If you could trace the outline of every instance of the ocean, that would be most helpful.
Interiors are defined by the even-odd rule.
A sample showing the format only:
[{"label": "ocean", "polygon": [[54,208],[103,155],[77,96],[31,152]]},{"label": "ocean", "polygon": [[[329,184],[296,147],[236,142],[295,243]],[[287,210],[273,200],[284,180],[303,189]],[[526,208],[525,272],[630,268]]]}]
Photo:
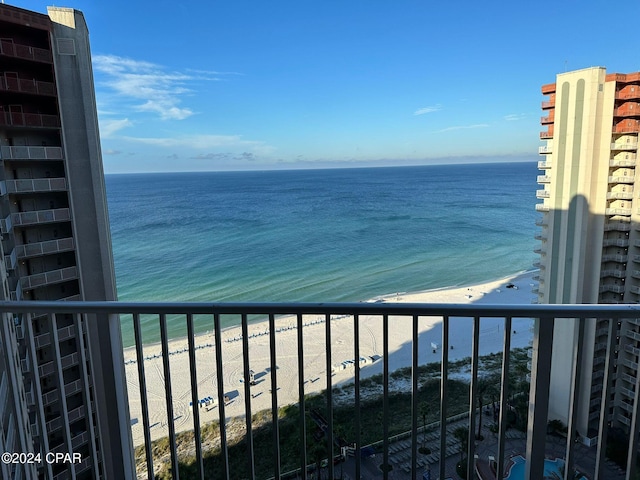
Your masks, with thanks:
[{"label": "ocean", "polygon": [[[365,300],[384,294],[424,290],[489,281],[531,268],[534,261],[536,163],[514,163],[346,169],[106,175],[106,182],[118,295],[121,301],[294,302],[348,302]],[[183,322],[169,322],[169,334],[174,337],[184,335]],[[131,326],[123,324],[123,339],[126,345],[132,344]],[[158,340],[151,321],[144,341]]]}]

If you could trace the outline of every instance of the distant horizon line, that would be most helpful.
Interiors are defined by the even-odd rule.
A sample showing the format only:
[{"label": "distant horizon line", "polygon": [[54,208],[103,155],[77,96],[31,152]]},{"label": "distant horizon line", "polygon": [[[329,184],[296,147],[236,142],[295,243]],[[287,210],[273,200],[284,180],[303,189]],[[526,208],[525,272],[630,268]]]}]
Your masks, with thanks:
[{"label": "distant horizon line", "polygon": [[501,164],[530,163],[537,163],[537,160],[524,159],[513,157],[500,161],[462,161],[435,163],[419,163],[395,165],[377,165],[373,164],[359,165],[352,163],[347,163],[343,166],[334,164],[323,166],[309,164],[309,166],[304,166],[297,164],[298,166],[289,165],[282,164],[281,167],[276,164],[271,164],[265,168],[252,168],[236,169],[232,168],[224,169],[198,170],[169,170],[147,171],[113,172],[105,172],[104,175],[129,175],[152,174],[206,173],[232,173],[255,172],[276,172],[299,171],[334,170],[374,169],[393,168],[429,167],[446,166],[488,165]]}]

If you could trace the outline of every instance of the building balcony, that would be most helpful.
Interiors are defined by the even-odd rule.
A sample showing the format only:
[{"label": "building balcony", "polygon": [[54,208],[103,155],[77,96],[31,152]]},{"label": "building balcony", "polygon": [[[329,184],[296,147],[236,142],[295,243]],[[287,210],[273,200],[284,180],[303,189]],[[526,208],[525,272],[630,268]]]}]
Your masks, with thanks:
[{"label": "building balcony", "polygon": [[615,133],[636,133],[640,131],[640,122],[636,120],[625,120],[620,122],[613,127],[612,132]]},{"label": "building balcony", "polygon": [[640,103],[634,102],[626,102],[619,106],[614,109],[614,117],[640,116]]},{"label": "building balcony", "polygon": [[552,113],[551,115],[543,116],[540,121],[542,125],[554,124],[554,116]]},{"label": "building balcony", "polygon": [[640,279],[640,270],[632,270],[631,272],[631,276],[636,279]]},{"label": "building balcony", "polygon": [[5,114],[0,114],[0,126],[28,127],[31,128],[60,128],[60,120],[57,115],[30,113],[8,112],[2,112]]},{"label": "building balcony", "polygon": [[18,259],[33,257],[58,253],[75,250],[75,243],[73,237],[42,242],[18,245],[15,246],[14,250]]},{"label": "building balcony", "polygon": [[547,236],[545,232],[542,232],[535,234],[534,237],[535,240],[542,241],[547,239]]},{"label": "building balcony", "polygon": [[640,295],[640,286],[630,286],[629,289],[630,292],[635,294]]},{"label": "building balcony", "polygon": [[[481,345],[487,339],[476,318],[493,318],[501,331],[512,331],[512,318],[535,318],[535,333],[530,365],[531,391],[523,393],[531,399],[527,441],[510,442],[506,425],[510,394],[508,383],[498,395],[498,430],[492,452],[497,463],[498,478],[504,478],[508,457],[515,447],[526,458],[525,469],[532,478],[543,478],[549,398],[543,394],[549,381],[553,320],[596,318],[606,326],[630,315],[640,318],[640,305],[469,305],[363,304],[144,304],[104,302],[66,304],[62,302],[7,302],[0,308],[9,315],[24,314],[120,315],[139,329],[141,321],[161,327],[172,313],[189,334],[176,351],[176,344],[163,335],[153,359],[144,359],[150,350],[134,340],[133,351],[125,366],[126,374],[137,378],[126,385],[135,402],[130,403],[131,416],[138,420],[130,429],[142,438],[142,470],[129,472],[120,478],[131,480],[157,467],[176,472],[183,450],[177,434],[183,431],[196,439],[194,470],[198,473],[204,457],[219,457],[218,471],[208,473],[213,478],[241,478],[231,465],[247,464],[246,478],[296,478],[296,469],[303,471],[312,463],[310,442],[298,442],[293,449],[281,446],[288,441],[280,427],[287,425],[287,436],[305,438],[309,423],[323,422],[316,440],[334,457],[340,454],[333,438],[343,429],[335,409],[348,407],[353,428],[345,442],[355,445],[348,463],[356,478],[363,478],[366,452],[362,446],[363,418],[360,414],[366,386],[358,381],[362,365],[354,361],[351,387],[355,394],[336,403],[333,389],[350,380],[335,377],[328,366],[341,359],[337,345],[343,343],[342,328],[352,331],[370,318],[379,318],[380,356],[380,399],[389,400],[394,380],[387,372],[397,364],[394,351],[388,350],[390,335],[395,335],[399,324],[405,325],[406,339],[401,342],[417,354],[402,357],[409,370],[419,371],[418,350],[427,338],[418,329],[420,318],[445,318],[435,337],[439,347],[428,361],[440,364],[440,398],[432,405],[438,420],[423,427],[419,411],[407,407],[407,428],[402,434],[390,436],[390,426],[397,427],[397,413],[384,400],[378,414],[381,433],[375,448],[380,463],[399,465],[414,478],[420,478],[425,462],[416,452],[426,433],[433,456],[430,460],[432,473],[444,479],[449,468],[457,462],[459,450],[450,448],[458,443],[451,432],[459,426],[468,428],[470,437],[464,454],[473,458],[478,449],[473,437],[478,421],[476,408],[453,415],[449,386],[452,378],[444,352],[451,352],[450,334],[459,329],[459,321],[469,320],[469,337],[477,338]],[[243,335],[238,341],[240,370],[226,362],[223,343],[232,341],[223,332],[220,318],[231,315],[238,317]],[[271,345],[262,363],[267,366],[260,386],[236,380],[249,378],[249,349],[254,341]],[[209,430],[218,436],[218,443],[201,441],[200,396],[211,395],[217,399],[214,420],[219,423]],[[269,422],[270,463],[255,461],[259,453],[252,443],[264,427],[250,420],[259,411]],[[308,371],[307,341],[312,328],[324,332],[310,343],[320,343],[325,369],[317,373]],[[325,412],[312,415],[306,374],[314,376]],[[407,405],[418,404],[421,393],[415,375],[403,389]],[[207,346],[192,332],[195,319],[212,322]],[[258,340],[254,339],[247,319],[253,315],[269,319]],[[166,457],[158,458],[151,441],[155,435],[168,436]],[[63,395],[70,396],[84,390],[84,379],[75,379],[63,385]],[[91,439],[86,434],[72,431],[66,447],[77,449]],[[61,399],[59,390],[45,391],[35,402],[45,407]],[[212,368],[195,361],[197,349],[211,347]],[[580,446],[570,437],[558,455],[571,459]],[[45,425],[48,432],[59,431],[67,420],[57,416]],[[83,406],[68,412],[68,424],[88,415]],[[358,341],[350,347],[355,359],[368,354]],[[339,467],[330,461],[326,467],[327,478],[335,478]],[[480,364],[478,348],[471,352],[471,372]],[[275,321],[291,315],[287,328],[279,329]],[[258,390],[270,410],[258,410]],[[472,387],[470,403],[476,406],[479,396]],[[198,380],[212,374],[205,390]],[[232,402],[224,398],[232,389],[235,393]],[[637,438],[630,439],[630,448],[638,448]],[[238,442],[244,442],[245,449],[230,448]],[[479,376],[468,374],[473,386]],[[153,383],[161,371],[163,382]],[[161,421],[165,428],[150,428]],[[237,428],[231,423],[241,421],[243,428]],[[50,448],[57,449],[61,441],[55,441]],[[488,462],[483,453],[477,462]],[[124,430],[119,437],[126,438],[130,433]],[[296,407],[284,409],[288,401]],[[172,401],[177,393],[181,403]],[[203,469],[197,478],[205,478]],[[208,450],[215,443],[217,451]],[[105,405],[96,412],[108,410]],[[193,439],[187,447],[193,449]]]},{"label": "building balcony", "polygon": [[552,146],[548,144],[549,145],[541,146],[540,146],[538,150],[539,154],[551,154],[553,150],[552,151]]},{"label": "building balcony", "polygon": [[636,161],[635,154],[626,154],[633,156],[633,158],[627,159],[611,159],[608,164],[612,167],[635,167],[636,165]]},{"label": "building balcony", "polygon": [[[631,353],[633,355],[637,357],[640,356],[640,349],[637,348],[629,344],[624,345],[624,349],[627,353]],[[634,397],[634,396],[633,392],[630,392],[626,394],[632,398]]]},{"label": "building balcony", "polygon": [[10,299],[14,301],[18,301],[22,300],[22,293],[21,282],[22,281],[18,280],[15,289],[14,289],[10,291]]},{"label": "building balcony", "polygon": [[537,190],[536,193],[536,197],[539,198],[550,198],[550,191],[548,190],[544,190],[544,189],[542,190]]},{"label": "building balcony", "polygon": [[632,223],[628,222],[612,221],[614,222],[609,222],[604,225],[604,231],[614,231],[627,232],[631,230],[631,224]]},{"label": "building balcony", "polygon": [[616,239],[618,238],[615,238],[611,239],[604,239],[603,242],[603,247],[616,246],[621,247],[625,247],[625,248],[629,246],[629,240],[628,238],[624,238]]},{"label": "building balcony", "polygon": [[12,229],[13,224],[12,223],[11,219],[11,215],[10,215],[3,219],[0,219],[0,231],[2,234],[6,234],[10,232]]},{"label": "building balcony", "polygon": [[61,209],[56,209],[35,211],[16,213],[11,214],[11,224],[14,226],[22,226],[42,224],[70,221],[70,212],[69,208],[59,208]]},{"label": "building balcony", "polygon": [[538,175],[537,178],[537,183],[541,184],[550,183],[551,181],[551,176],[545,175]]},{"label": "building balcony", "polygon": [[609,208],[605,209],[605,215],[616,216],[614,215],[630,216],[632,212],[632,209],[624,208]]},{"label": "building balcony", "polygon": [[545,217],[540,217],[542,218],[537,218],[535,221],[535,225],[538,226],[543,227],[547,227],[548,225],[548,219]]},{"label": "building balcony", "polygon": [[611,146],[611,150],[616,151],[633,151],[637,150],[638,145],[637,140],[636,142],[622,143],[612,143]]},{"label": "building balcony", "polygon": [[56,92],[55,85],[51,82],[47,82],[34,79],[26,79],[13,77],[5,75],[0,75],[0,91],[4,91],[37,95],[56,96]]},{"label": "building balcony", "polygon": [[[604,254],[606,255],[602,255],[601,260],[603,262],[610,262],[627,263],[628,259],[628,255],[612,254]],[[638,260],[640,263],[640,255],[638,255]]]},{"label": "building balcony", "polygon": [[2,39],[0,42],[0,57],[3,56],[28,60],[44,63],[52,64],[52,55],[50,51],[45,49],[19,44],[7,39]]},{"label": "building balcony", "polygon": [[630,184],[634,183],[634,176],[623,176],[617,175],[615,176],[609,176],[608,179],[608,183],[612,184],[616,184],[623,183]]},{"label": "building balcony", "polygon": [[535,206],[535,210],[539,212],[549,212],[550,210],[550,206],[543,203],[544,204],[536,204]]},{"label": "building balcony", "polygon": [[9,254],[4,256],[5,264],[5,268],[8,270],[14,270],[17,264],[17,259],[18,259],[15,247]]},{"label": "building balcony", "polygon": [[640,99],[640,87],[636,85],[633,89],[631,86],[627,86],[619,90],[615,93],[615,100],[627,100]]},{"label": "building balcony", "polygon": [[612,270],[608,269],[610,270],[602,270],[600,274],[601,279],[602,278],[609,277],[621,278],[625,278],[626,276],[626,271],[624,270]]},{"label": "building balcony", "polygon": [[625,285],[620,285],[610,284],[608,285],[604,284],[606,285],[601,285],[599,288],[599,292],[602,293],[608,292],[617,293],[624,293],[625,289]]},{"label": "building balcony", "polygon": [[541,87],[541,90],[543,95],[547,95],[552,94],[556,92],[556,84],[554,83],[549,83],[551,84],[546,84]]},{"label": "building balcony", "polygon": [[606,198],[610,200],[620,199],[629,200],[633,199],[633,190],[625,192],[620,191],[610,192],[607,193]]},{"label": "building balcony", "polygon": [[540,139],[552,139],[554,134],[553,135],[553,131],[543,131],[541,132],[540,133]]},{"label": "building balcony", "polygon": [[83,383],[81,379],[79,379],[64,385],[66,386],[65,387],[65,392],[66,396],[70,396],[82,391],[83,389]]},{"label": "building balcony", "polygon": [[0,149],[0,159],[5,160],[62,160],[63,158],[62,147],[30,146],[2,146]]},{"label": "building balcony", "polygon": [[550,161],[539,161],[538,164],[538,169],[543,170],[552,168],[552,162]]},{"label": "building balcony", "polygon": [[77,267],[73,266],[56,270],[25,276],[20,279],[23,291],[44,286],[73,280],[78,278],[78,274]]},{"label": "building balcony", "polygon": [[[636,332],[632,330],[627,330],[626,329],[625,334],[626,337],[636,341],[640,341],[640,333]],[[636,381],[632,382],[635,383],[635,382]],[[624,375],[626,374],[621,374]]]},{"label": "building balcony", "polygon": [[66,178],[41,178],[39,179],[31,179],[5,180],[0,182],[0,195],[11,194],[42,192],[65,191],[67,190]]},{"label": "building balcony", "polygon": [[544,111],[545,110],[551,109],[555,107],[555,101],[545,101],[541,102],[541,107]]}]

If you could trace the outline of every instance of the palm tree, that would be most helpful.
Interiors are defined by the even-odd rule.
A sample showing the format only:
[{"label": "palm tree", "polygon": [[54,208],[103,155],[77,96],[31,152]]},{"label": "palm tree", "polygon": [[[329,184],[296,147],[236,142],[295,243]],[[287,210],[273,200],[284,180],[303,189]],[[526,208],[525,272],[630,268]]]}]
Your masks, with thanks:
[{"label": "palm tree", "polygon": [[427,435],[426,428],[427,418],[430,412],[430,405],[424,401],[419,404],[419,414],[421,415],[423,423],[423,435],[421,448],[424,450],[426,449],[426,445]]},{"label": "palm tree", "polygon": [[322,442],[314,442],[311,447],[309,451],[309,456],[314,460],[316,467],[316,476],[319,480],[320,476],[321,463],[326,454],[326,445]]},{"label": "palm tree", "polygon": [[460,462],[462,462],[464,453],[467,449],[468,443],[468,439],[469,431],[468,427],[461,426],[456,428],[453,432],[453,436],[461,443],[460,458]]},{"label": "palm tree", "polygon": [[497,387],[499,386],[500,382],[499,377],[492,375],[490,376],[479,377],[476,386],[476,395],[478,412],[478,429],[476,437],[477,439],[481,439],[482,420],[483,406],[485,398],[490,395],[495,395]]}]

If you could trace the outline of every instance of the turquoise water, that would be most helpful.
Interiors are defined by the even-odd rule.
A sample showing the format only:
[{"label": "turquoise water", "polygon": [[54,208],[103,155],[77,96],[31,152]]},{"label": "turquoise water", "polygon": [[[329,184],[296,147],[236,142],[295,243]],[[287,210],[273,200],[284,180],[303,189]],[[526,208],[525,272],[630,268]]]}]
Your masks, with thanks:
[{"label": "turquoise water", "polygon": [[[290,171],[107,175],[106,181],[119,300],[128,301],[306,301],[358,301],[393,292],[415,291],[488,281],[530,268],[535,259],[535,198],[537,166],[533,163]],[[168,326],[171,337],[185,334],[176,321]],[[123,328],[125,342],[130,343],[130,328]],[[158,339],[149,326],[147,340]]]},{"label": "turquoise water", "polygon": [[[565,462],[561,459],[552,460],[546,459],[544,465],[544,475],[545,479],[563,478],[561,475],[561,469]],[[507,478],[509,480],[524,480],[525,476],[524,474],[525,460],[523,457],[515,457],[512,459],[514,463]],[[586,477],[581,477],[581,480],[586,480]],[[558,475],[558,477],[554,477],[553,474]]]}]

